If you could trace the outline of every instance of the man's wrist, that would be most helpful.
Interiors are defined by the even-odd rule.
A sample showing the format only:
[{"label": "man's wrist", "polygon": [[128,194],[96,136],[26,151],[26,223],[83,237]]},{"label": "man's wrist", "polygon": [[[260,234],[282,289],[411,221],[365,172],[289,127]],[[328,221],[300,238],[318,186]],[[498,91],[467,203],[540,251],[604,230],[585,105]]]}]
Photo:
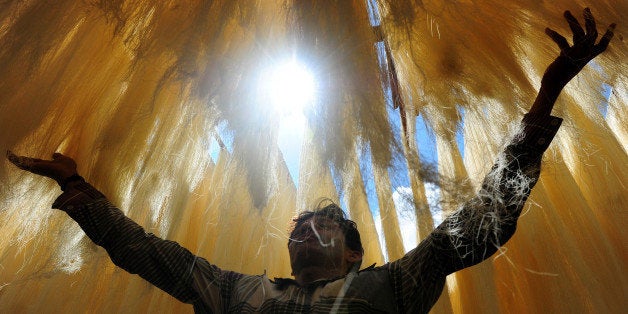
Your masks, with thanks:
[{"label": "man's wrist", "polygon": [[537,96],[534,103],[530,109],[530,113],[548,115],[550,115],[554,105],[562,89],[559,85],[542,83],[542,85]]},{"label": "man's wrist", "polygon": [[78,182],[85,182],[84,178],[79,175],[77,174],[79,173],[75,173],[65,178],[58,181],[58,183],[60,186],[62,191],[65,191],[75,183]]},{"label": "man's wrist", "polygon": [[568,82],[572,79],[579,73],[583,66],[575,63],[572,59],[566,56],[561,55],[557,58],[549,65],[542,78],[542,85],[549,85],[554,86],[560,90],[566,86]]}]

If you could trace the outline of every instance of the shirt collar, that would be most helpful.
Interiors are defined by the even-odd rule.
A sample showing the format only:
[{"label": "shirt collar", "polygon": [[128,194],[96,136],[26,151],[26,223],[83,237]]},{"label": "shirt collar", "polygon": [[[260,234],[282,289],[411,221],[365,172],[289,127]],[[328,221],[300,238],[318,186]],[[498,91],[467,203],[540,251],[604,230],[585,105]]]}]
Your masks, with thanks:
[{"label": "shirt collar", "polygon": [[[330,282],[332,282],[346,277],[346,275],[342,275],[344,276],[340,276],[330,279],[322,279],[314,281],[304,286],[300,286],[297,281],[291,278],[279,278],[275,277],[274,280],[269,280],[276,285],[278,289],[283,290],[287,289],[291,285],[293,285],[307,290],[310,289],[314,289],[320,286],[323,286]],[[357,272],[359,273],[365,271],[370,270],[374,268],[376,264],[375,263]]]}]

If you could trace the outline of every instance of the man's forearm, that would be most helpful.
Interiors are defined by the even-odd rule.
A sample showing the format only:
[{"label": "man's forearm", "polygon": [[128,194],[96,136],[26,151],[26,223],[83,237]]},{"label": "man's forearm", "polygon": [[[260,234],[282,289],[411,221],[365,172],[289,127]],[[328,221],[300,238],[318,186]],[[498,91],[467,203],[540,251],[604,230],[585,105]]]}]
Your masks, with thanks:
[{"label": "man's forearm", "polygon": [[557,99],[564,88],[573,77],[580,71],[575,69],[571,61],[566,56],[559,56],[549,65],[544,74],[541,81],[541,85],[535,101],[530,109],[529,114],[534,115],[549,116]]},{"label": "man's forearm", "polygon": [[174,242],[161,239],[151,234],[146,233],[143,228],[124,215],[119,209],[114,206],[97,190],[90,185],[82,181],[72,183],[69,187],[54,203],[53,207],[63,210],[78,223],[92,241],[106,249],[113,262],[118,266],[131,273],[139,275],[156,286],[184,302],[191,302],[198,297],[192,286],[192,269],[197,257]]},{"label": "man's forearm", "polygon": [[530,114],[542,116],[549,116],[557,99],[563,88],[560,83],[556,82],[552,82],[550,78],[544,78],[541,85],[539,92],[529,112]]},{"label": "man's forearm", "polygon": [[482,187],[476,196],[445,220],[431,235],[436,250],[440,252],[439,256],[447,274],[476,264],[489,257],[514,234],[518,218],[527,199],[539,176],[541,158],[558,129],[562,119],[549,116],[537,116],[528,114],[524,119],[522,132],[513,141],[498,158],[492,169],[483,181]]}]

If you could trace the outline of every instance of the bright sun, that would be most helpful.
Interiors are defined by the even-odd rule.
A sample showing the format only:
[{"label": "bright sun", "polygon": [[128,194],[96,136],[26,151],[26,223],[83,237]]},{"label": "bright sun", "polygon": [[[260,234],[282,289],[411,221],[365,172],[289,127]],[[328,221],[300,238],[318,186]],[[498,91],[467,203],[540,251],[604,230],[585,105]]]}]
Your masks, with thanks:
[{"label": "bright sun", "polygon": [[313,77],[309,70],[304,66],[293,60],[270,69],[262,79],[262,83],[265,91],[268,95],[270,100],[277,109],[284,114],[289,115],[302,113],[303,108],[312,103],[314,99],[315,82]]}]

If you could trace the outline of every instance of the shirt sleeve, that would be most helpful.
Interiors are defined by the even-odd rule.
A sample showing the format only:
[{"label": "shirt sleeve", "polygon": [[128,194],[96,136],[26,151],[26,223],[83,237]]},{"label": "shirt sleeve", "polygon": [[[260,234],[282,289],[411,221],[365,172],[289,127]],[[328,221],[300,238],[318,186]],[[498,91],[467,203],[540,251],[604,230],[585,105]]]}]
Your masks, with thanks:
[{"label": "shirt sleeve", "polygon": [[523,117],[521,130],[498,157],[491,170],[485,178],[477,195],[465,203],[445,220],[425,239],[413,250],[397,261],[390,263],[389,270],[399,312],[427,313],[440,296],[447,275],[467,267],[477,264],[494,254],[515,232],[517,220],[526,201],[539,176],[542,155],[549,146],[563,119],[551,116],[536,116],[528,114]]},{"label": "shirt sleeve", "polygon": [[61,209],[77,222],[92,241],[106,250],[114,264],[133,274],[137,274],[159,288],[185,303],[194,303],[196,307],[219,309],[229,302],[230,290],[235,282],[241,275],[233,272],[225,271],[196,256],[175,242],[161,239],[150,233],[146,233],[143,228],[127,217],[106,199],[104,195],[86,182],[82,181],[71,185],[53,204],[53,208]]}]

